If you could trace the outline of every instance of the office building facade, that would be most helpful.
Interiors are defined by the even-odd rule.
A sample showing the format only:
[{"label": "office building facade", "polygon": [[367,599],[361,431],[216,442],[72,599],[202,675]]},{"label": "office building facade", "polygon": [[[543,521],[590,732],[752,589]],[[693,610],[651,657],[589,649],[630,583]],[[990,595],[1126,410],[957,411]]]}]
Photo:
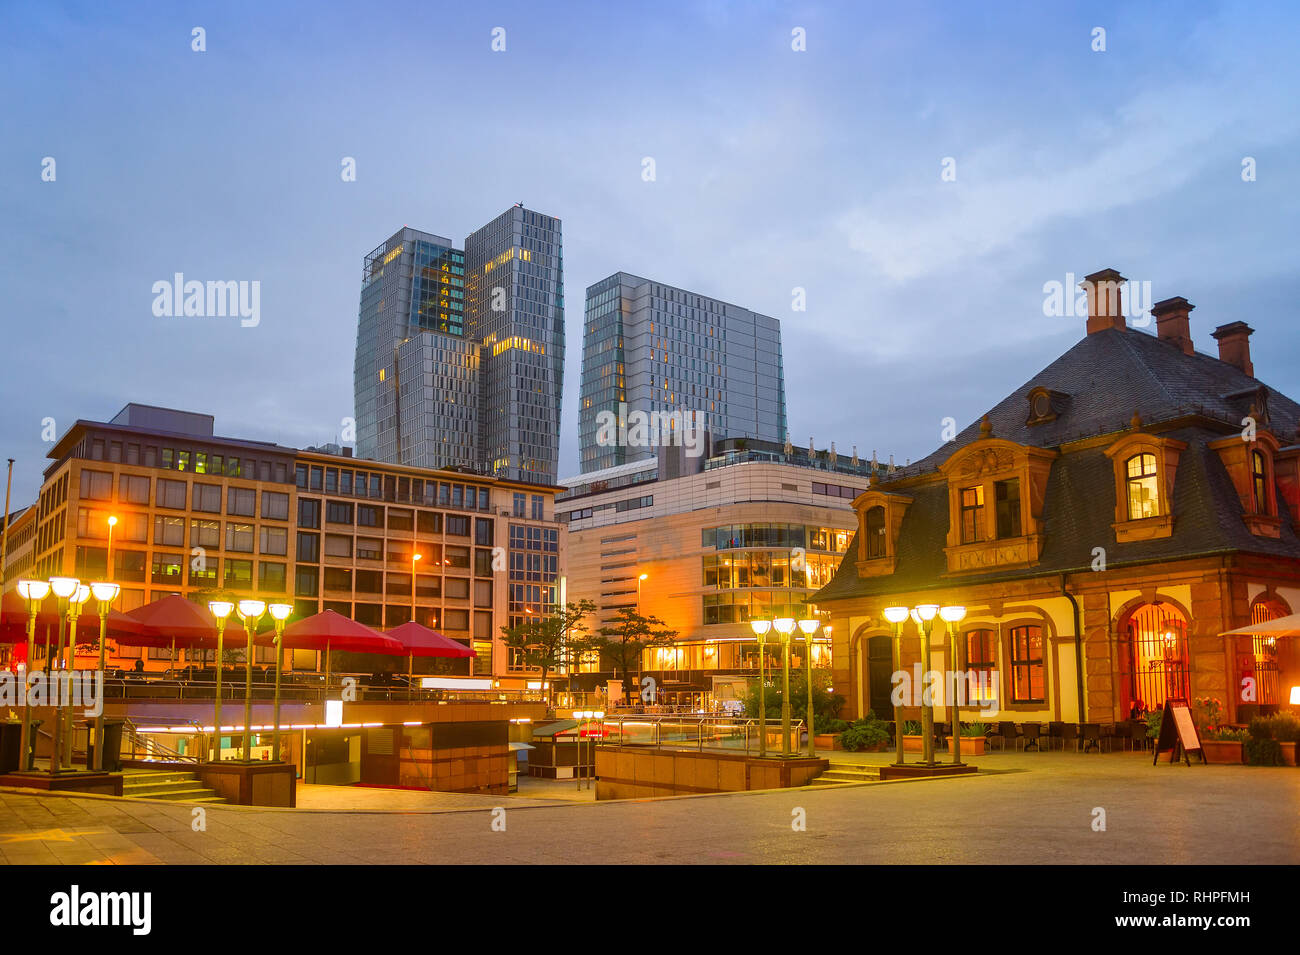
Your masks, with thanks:
[{"label": "office building facade", "polygon": [[[123,587],[115,609],[127,611],[172,593],[201,601],[215,592],[293,602],[296,618],[329,609],[378,629],[388,629],[413,618],[475,649],[474,674],[513,675],[499,628],[547,611],[558,601],[565,528],[553,519],[554,488],[450,471],[385,464],[336,453],[214,436],[212,416],[130,404],[110,422],[77,421],[52,448],[31,527],[19,527],[7,586],[12,588],[18,573],[30,576],[70,575],[89,580],[111,579]],[[147,660],[146,669],[165,669],[170,654],[122,647],[117,654]],[[292,664],[313,667],[315,661],[297,658]],[[109,516],[118,518],[110,541]]]},{"label": "office building facade", "polygon": [[715,439],[744,438],[780,443],[786,440],[786,410],[779,320],[732,304],[621,271],[587,288],[579,425],[580,469],[585,473],[654,458],[655,448],[621,440],[609,441],[600,424],[613,414],[621,423],[634,413],[695,415],[694,420]]},{"label": "office building facade", "polygon": [[446,238],[405,227],[365,257],[359,313],[354,376],[357,457],[419,467],[456,468],[515,481],[553,485],[557,472],[564,347],[562,234],[559,220],[516,205],[465,239],[463,251]]}]

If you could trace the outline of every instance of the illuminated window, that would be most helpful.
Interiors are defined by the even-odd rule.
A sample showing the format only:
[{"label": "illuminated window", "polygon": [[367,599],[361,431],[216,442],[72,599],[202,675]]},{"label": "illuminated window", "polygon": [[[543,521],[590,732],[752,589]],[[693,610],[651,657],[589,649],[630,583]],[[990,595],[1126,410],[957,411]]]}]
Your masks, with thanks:
[{"label": "illuminated window", "polygon": [[1038,626],[1030,625],[1013,628],[1011,634],[1012,703],[1032,703],[1045,701],[1045,671],[1043,657],[1042,629]]},{"label": "illuminated window", "polygon": [[972,543],[982,541],[984,537],[984,490],[981,485],[960,490],[962,539],[962,543]]},{"label": "illuminated window", "polygon": [[1126,463],[1128,512],[1130,521],[1158,516],[1158,491],[1156,461],[1155,454],[1143,453],[1130,457]]}]

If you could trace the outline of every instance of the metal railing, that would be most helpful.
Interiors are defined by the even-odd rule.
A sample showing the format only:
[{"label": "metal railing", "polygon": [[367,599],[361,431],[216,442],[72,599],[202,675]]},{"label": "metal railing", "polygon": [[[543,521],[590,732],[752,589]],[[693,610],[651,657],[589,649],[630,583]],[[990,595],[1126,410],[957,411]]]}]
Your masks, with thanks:
[{"label": "metal railing", "polygon": [[[764,720],[718,716],[639,715],[609,715],[597,723],[600,745],[650,747],[667,749],[720,750],[750,755],[759,753],[759,735],[764,733],[767,755],[779,755],[782,748],[782,724],[780,720]],[[803,720],[791,720],[791,750],[798,751],[804,727]]]},{"label": "metal railing", "polygon": [[187,718],[165,717],[156,721],[170,726],[187,725],[193,727],[193,732],[184,734],[169,732],[170,736],[180,735],[192,743],[192,753],[185,754],[174,748],[158,741],[155,734],[141,734],[137,725],[130,718],[123,718],[123,743],[120,757],[124,760],[200,763],[207,760],[209,736],[202,724]]}]

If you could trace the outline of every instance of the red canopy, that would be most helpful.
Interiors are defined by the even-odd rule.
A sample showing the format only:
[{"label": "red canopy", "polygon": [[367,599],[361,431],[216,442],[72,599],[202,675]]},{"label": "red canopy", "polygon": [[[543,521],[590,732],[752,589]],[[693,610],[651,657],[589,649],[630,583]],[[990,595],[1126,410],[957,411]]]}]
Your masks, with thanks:
[{"label": "red canopy", "polygon": [[404,655],[427,657],[467,657],[476,656],[476,652],[462,644],[414,621],[410,621],[386,631],[387,635],[397,640],[402,644]]},{"label": "red canopy", "polygon": [[[291,649],[408,655],[398,640],[330,610],[326,610],[290,624],[285,628],[283,646]],[[262,646],[272,645],[274,630],[259,634],[255,642]]]},{"label": "red canopy", "polygon": [[[0,643],[22,643],[26,641],[26,631],[29,615],[27,602],[15,589],[4,593],[0,599]],[[98,641],[100,625],[97,602],[93,596],[83,606],[77,621],[76,642],[84,644],[92,644]],[[37,616],[37,641],[43,643],[44,634],[48,626],[51,642],[57,643],[59,622],[58,598],[50,594],[41,604]],[[124,614],[110,609],[107,622],[107,635],[114,639],[140,634],[144,629],[140,623]]]},{"label": "red canopy", "polygon": [[[169,647],[174,640],[176,647],[207,650],[216,648],[218,622],[205,605],[201,605],[178,595],[168,595],[125,614],[141,625],[143,631],[139,636],[123,638],[119,642],[134,646]],[[238,646],[243,640],[243,628],[238,618],[232,614],[226,623],[226,646]]]}]

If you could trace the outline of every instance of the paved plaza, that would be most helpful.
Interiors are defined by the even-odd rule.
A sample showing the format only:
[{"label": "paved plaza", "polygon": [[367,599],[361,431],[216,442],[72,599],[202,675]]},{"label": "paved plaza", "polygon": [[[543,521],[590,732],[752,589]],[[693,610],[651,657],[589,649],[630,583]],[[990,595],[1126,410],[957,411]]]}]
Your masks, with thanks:
[{"label": "paved plaza", "polygon": [[[1010,753],[981,756],[978,764],[991,771],[975,777],[602,803],[505,796],[408,793],[305,787],[303,810],[207,807],[205,831],[193,831],[191,806],[182,803],[85,797],[46,797],[0,790],[0,861],[10,864],[340,863],[879,863],[1294,864],[1300,861],[1300,773],[1297,769],[1157,764],[1141,754]],[[882,762],[883,756],[836,756],[836,760]],[[1104,810],[1105,831],[1094,831],[1097,810]],[[805,832],[791,826],[800,815],[807,821]]]}]

